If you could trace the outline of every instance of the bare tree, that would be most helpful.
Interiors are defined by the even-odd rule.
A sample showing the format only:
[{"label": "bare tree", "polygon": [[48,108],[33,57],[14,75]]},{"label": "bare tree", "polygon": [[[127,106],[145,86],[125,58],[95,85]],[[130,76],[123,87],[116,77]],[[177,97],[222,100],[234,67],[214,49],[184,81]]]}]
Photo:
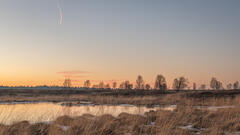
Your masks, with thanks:
[{"label": "bare tree", "polygon": [[165,77],[162,75],[157,75],[154,87],[156,90],[161,90],[163,91],[167,90],[167,86]]},{"label": "bare tree", "polygon": [[178,90],[182,90],[186,88],[187,88],[188,84],[188,80],[184,77],[179,77],[181,78],[176,79],[178,78],[174,79],[173,85],[173,89]]},{"label": "bare tree", "polygon": [[70,88],[71,86],[71,81],[68,77],[68,80],[67,77],[64,81],[63,86],[66,88]]},{"label": "bare tree", "polygon": [[99,83],[98,88],[100,89],[104,89],[105,87],[104,82],[103,81]]},{"label": "bare tree", "polygon": [[91,87],[96,89],[99,88],[99,85],[94,84],[94,85]]},{"label": "bare tree", "polygon": [[124,84],[124,82],[123,82],[119,85],[119,89],[125,89]]},{"label": "bare tree", "polygon": [[145,87],[146,90],[150,90],[151,88],[152,87],[148,84],[146,84]]},{"label": "bare tree", "polygon": [[133,87],[132,83],[131,85],[129,81],[125,81],[120,84],[120,89],[125,89],[129,90],[133,88]]},{"label": "bare tree", "polygon": [[136,81],[136,87],[134,88],[139,89],[144,89],[144,81],[142,76],[140,75],[139,75]]},{"label": "bare tree", "polygon": [[90,88],[91,85],[90,80],[86,80],[84,83],[84,87],[89,88]]},{"label": "bare tree", "polygon": [[196,90],[196,86],[197,87],[195,82],[194,84],[193,82],[193,90]]},{"label": "bare tree", "polygon": [[237,80],[233,85],[234,90],[235,89],[239,89],[239,82]]},{"label": "bare tree", "polygon": [[222,83],[215,78],[213,77],[210,83],[210,87],[215,90],[218,90],[222,88]]},{"label": "bare tree", "polygon": [[117,85],[117,82],[113,82],[112,86],[114,90],[115,88],[116,90]]},{"label": "bare tree", "polygon": [[131,90],[129,89],[133,89],[133,84],[129,84],[127,88],[127,89]]},{"label": "bare tree", "polygon": [[206,85],[204,84],[203,84],[198,88],[201,90],[205,90],[206,89]]},{"label": "bare tree", "polygon": [[106,89],[110,89],[110,85],[108,84],[106,84],[105,87]]},{"label": "bare tree", "polygon": [[230,83],[227,85],[227,89],[230,90],[232,89],[232,84]]},{"label": "bare tree", "polygon": [[129,81],[125,81],[125,88],[129,90],[132,89],[133,89],[133,83],[132,85]]},{"label": "bare tree", "polygon": [[178,79],[174,79],[172,88],[174,89],[172,90],[178,90],[178,86],[179,82]]}]

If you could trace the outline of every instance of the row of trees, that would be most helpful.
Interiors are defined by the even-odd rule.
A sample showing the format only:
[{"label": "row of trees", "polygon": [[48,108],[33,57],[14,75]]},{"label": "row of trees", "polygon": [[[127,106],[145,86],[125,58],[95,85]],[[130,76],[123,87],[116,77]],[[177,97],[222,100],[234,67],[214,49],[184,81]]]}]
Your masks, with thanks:
[{"label": "row of trees", "polygon": [[[222,82],[216,79],[217,78],[212,78],[212,79],[210,83],[210,87],[215,90],[224,89]],[[240,87],[239,86],[239,82],[237,81],[232,84],[232,83],[227,84],[226,88],[229,89],[239,89]]]},{"label": "row of trees", "polygon": [[[165,77],[163,75],[159,75],[156,77],[155,86],[154,84],[154,89],[159,90],[167,90],[167,85]],[[142,76],[140,75],[137,77],[135,89],[147,89],[147,90],[151,89],[151,85],[149,84],[145,84],[145,83]],[[118,88],[120,89],[132,89],[134,88],[133,84],[130,83],[130,81],[124,81],[121,83],[120,84]],[[104,85],[104,82],[100,82],[98,85],[94,85],[91,87],[96,88],[105,89],[110,88],[110,85],[108,84]],[[89,88],[90,88],[91,85],[90,80],[86,80],[84,83],[84,87]],[[117,87],[117,82],[113,82],[112,87],[114,89],[116,89]],[[183,88],[184,82],[180,82],[183,80],[180,79],[179,83],[180,83],[180,87]],[[178,85],[179,85],[179,84],[175,84]]]},{"label": "row of trees", "polygon": [[[136,80],[135,86],[128,81],[124,81],[118,85],[120,86],[118,88],[117,82],[113,82],[111,86],[109,85],[111,84],[104,84],[104,82],[103,81],[96,85],[91,85],[91,84],[90,80],[86,80],[84,83],[84,87],[89,88],[93,87],[91,88],[106,89],[129,89],[145,89],[147,90],[152,89],[164,91],[168,89],[166,80],[164,76],[162,75],[157,75],[156,79],[155,80],[154,85],[152,88],[150,84],[146,83],[141,75],[139,75]],[[187,88],[191,89],[190,88],[188,79],[184,77],[181,77],[174,79],[172,89],[175,90],[183,90]],[[212,78],[210,82],[210,88],[214,90],[217,90],[224,89],[222,82],[216,79],[217,78]],[[231,83],[226,86],[226,89],[239,89],[239,82],[237,81],[232,84]],[[64,83],[64,87],[71,87],[71,80],[69,79],[65,79]],[[203,84],[197,89],[202,90],[204,90],[208,87],[204,84]],[[197,87],[196,83],[193,83],[192,89],[196,91]]]},{"label": "row of trees", "polygon": [[[162,75],[157,75],[157,77],[156,77],[153,89],[160,90],[164,91],[167,90],[167,83],[165,77]],[[173,89],[179,90],[181,89],[185,89],[188,85],[188,80],[186,78],[182,77],[175,79],[173,85]],[[140,74],[137,78],[136,83],[135,89],[148,89],[146,90],[152,89],[150,84],[145,83],[143,78]],[[120,84],[118,88],[120,89],[132,89],[134,88],[133,83],[132,85],[129,81],[125,81],[121,83]],[[100,82],[98,85],[94,85],[91,87],[96,88],[105,89],[110,88],[110,85],[108,84],[105,85],[104,82]],[[86,80],[84,83],[84,87],[89,88],[90,88],[91,85],[90,80]],[[117,87],[117,82],[113,82],[112,87],[114,89],[116,89]]]}]

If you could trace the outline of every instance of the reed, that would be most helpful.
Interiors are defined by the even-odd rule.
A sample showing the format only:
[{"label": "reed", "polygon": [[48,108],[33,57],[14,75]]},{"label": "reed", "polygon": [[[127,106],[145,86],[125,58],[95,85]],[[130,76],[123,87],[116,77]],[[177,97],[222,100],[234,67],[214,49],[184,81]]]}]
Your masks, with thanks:
[{"label": "reed", "polygon": [[[177,108],[172,111],[164,110],[160,110],[147,112],[143,115],[135,115],[126,113],[122,113],[115,117],[111,115],[94,116],[87,114],[81,116],[75,117],[63,116],[50,123],[38,123],[32,124],[26,121],[18,122],[11,125],[0,125],[0,135],[167,135],[171,134],[184,135],[193,135],[197,134],[206,135],[212,135],[233,134],[240,131],[240,96],[207,97],[197,97],[183,93],[176,93],[174,94],[169,94],[157,96],[117,96],[106,96],[98,95],[93,98],[93,96],[82,96],[81,98],[94,103],[119,104],[125,103],[139,105],[147,105],[176,104]],[[215,110],[204,108],[200,108],[197,106],[227,106],[229,105],[234,107],[228,108],[219,108]],[[12,117],[9,114],[8,117]]]}]

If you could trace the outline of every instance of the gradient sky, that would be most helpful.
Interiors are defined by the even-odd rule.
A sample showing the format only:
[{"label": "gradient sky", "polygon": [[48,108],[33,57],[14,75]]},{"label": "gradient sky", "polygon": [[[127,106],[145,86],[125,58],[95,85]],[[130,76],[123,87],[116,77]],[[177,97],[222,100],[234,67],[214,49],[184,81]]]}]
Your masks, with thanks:
[{"label": "gradient sky", "polygon": [[41,85],[45,84],[50,85],[61,85],[65,75],[71,75],[74,86],[82,85],[83,80],[89,79],[97,82],[101,80],[105,81],[116,80],[120,81],[125,80],[135,81],[138,74],[141,74],[148,83],[152,83],[157,74],[163,74],[166,78],[170,85],[175,77],[184,76],[188,78],[190,82],[204,83],[208,84],[210,80],[213,76],[226,83],[240,80],[240,7],[240,0],[120,0],[59,0],[63,11],[63,24],[59,25],[59,11],[57,5],[56,0],[0,0],[0,85]]}]

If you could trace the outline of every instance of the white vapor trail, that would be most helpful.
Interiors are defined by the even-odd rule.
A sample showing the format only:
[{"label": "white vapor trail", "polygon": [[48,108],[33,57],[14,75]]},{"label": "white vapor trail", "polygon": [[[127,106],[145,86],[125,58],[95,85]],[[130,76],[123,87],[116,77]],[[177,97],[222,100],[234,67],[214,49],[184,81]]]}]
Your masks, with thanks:
[{"label": "white vapor trail", "polygon": [[58,9],[59,9],[59,18],[60,16],[59,20],[59,24],[62,24],[63,20],[63,13],[62,8],[60,4],[59,0],[56,0]]}]

